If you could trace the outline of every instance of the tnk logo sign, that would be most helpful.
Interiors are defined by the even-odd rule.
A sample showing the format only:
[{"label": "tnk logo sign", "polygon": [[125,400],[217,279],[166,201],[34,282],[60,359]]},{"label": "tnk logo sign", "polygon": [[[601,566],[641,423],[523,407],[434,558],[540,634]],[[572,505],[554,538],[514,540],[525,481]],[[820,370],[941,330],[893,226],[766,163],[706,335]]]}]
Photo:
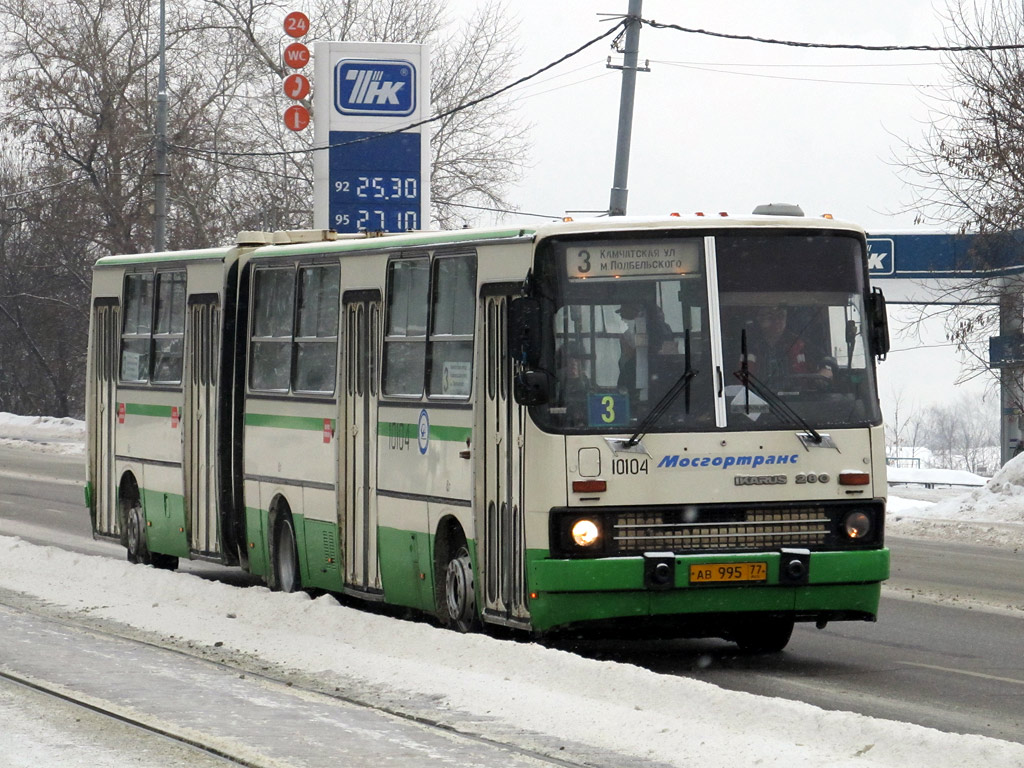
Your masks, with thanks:
[{"label": "tnk logo sign", "polygon": [[869,275],[890,275],[894,273],[894,241],[890,238],[867,238]]},{"label": "tnk logo sign", "polygon": [[407,116],[412,114],[416,106],[415,81],[415,68],[410,62],[397,60],[342,59],[335,66],[335,108],[342,114],[357,115]]}]

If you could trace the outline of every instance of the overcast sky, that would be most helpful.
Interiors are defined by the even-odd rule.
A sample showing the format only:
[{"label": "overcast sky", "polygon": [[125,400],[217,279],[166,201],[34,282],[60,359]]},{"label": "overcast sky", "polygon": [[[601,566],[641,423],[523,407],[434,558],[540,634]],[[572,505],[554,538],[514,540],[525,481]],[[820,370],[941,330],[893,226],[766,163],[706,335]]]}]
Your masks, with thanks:
[{"label": "overcast sky", "polygon": [[[640,60],[649,60],[650,72],[638,74],[628,185],[628,213],[715,212],[749,213],[759,202],[798,202],[810,216],[827,212],[856,222],[876,234],[914,227],[913,190],[898,172],[905,142],[919,143],[930,117],[929,94],[943,81],[942,54],[933,52],[871,52],[814,50],[720,39],[645,26],[640,33]],[[606,210],[612,185],[621,73],[606,67],[610,42],[603,41],[513,92],[522,116],[533,125],[531,168],[511,196],[521,212],[559,216],[567,211]],[[875,45],[944,44],[943,0],[866,0],[856,3],[786,0],[767,4],[761,0],[643,0],[643,18],[690,28],[784,40]],[[623,14],[629,0],[517,0],[508,5],[520,17],[521,65],[509,80],[540,68],[609,28],[600,14]],[[941,324],[932,322],[925,339],[894,338],[894,352],[880,370],[883,400],[894,389],[921,403],[942,401],[950,396],[959,366],[955,353],[944,342]],[[545,219],[507,214],[497,222],[536,225]],[[452,8],[465,10],[470,0],[456,0]],[[980,393],[980,382],[967,388]]]},{"label": "overcast sky", "polygon": [[[650,72],[638,74],[629,182],[629,212],[648,214],[701,211],[749,212],[756,204],[775,200],[800,203],[809,214],[828,212],[875,229],[912,226],[914,215],[902,212],[913,197],[895,172],[894,159],[902,156],[902,141],[919,137],[929,111],[920,87],[941,82],[941,54],[806,50],[758,43],[732,41],[644,26],[640,36],[640,59],[650,61]],[[610,43],[605,40],[514,92],[522,113],[533,125],[533,169],[512,196],[523,212],[560,214],[566,209],[606,209],[612,180],[621,74],[605,67]],[[930,0],[868,0],[854,4],[788,1],[644,0],[643,17],[661,22],[721,32],[798,41],[867,44],[941,44],[943,24]],[[608,29],[600,14],[625,13],[628,0],[518,0],[509,7],[521,17],[522,74],[542,66]]]}]

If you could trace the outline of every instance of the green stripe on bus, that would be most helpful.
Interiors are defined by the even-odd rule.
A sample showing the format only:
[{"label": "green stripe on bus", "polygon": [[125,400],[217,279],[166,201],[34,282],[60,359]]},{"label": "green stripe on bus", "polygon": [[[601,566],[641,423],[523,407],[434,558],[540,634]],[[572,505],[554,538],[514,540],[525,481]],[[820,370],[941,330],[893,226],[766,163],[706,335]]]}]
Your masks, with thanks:
[{"label": "green stripe on bus", "polygon": [[125,411],[126,415],[138,415],[154,417],[169,418],[172,414],[172,407],[178,407],[180,406],[161,405],[130,403],[124,403]]},{"label": "green stripe on bus", "polygon": [[458,442],[465,442],[471,439],[472,435],[472,428],[445,426],[431,426],[430,428],[430,438],[443,441]]},{"label": "green stripe on bus", "polygon": [[[247,426],[316,431],[323,431],[325,419],[318,417],[307,417],[276,415],[253,413],[246,413],[244,422]],[[330,420],[332,431],[335,426],[335,420]]]},{"label": "green stripe on bus", "polygon": [[[429,430],[429,439],[447,442],[465,442],[472,438],[472,429],[463,427],[430,425]],[[418,424],[387,422],[378,422],[378,436],[418,439],[419,431]]]}]

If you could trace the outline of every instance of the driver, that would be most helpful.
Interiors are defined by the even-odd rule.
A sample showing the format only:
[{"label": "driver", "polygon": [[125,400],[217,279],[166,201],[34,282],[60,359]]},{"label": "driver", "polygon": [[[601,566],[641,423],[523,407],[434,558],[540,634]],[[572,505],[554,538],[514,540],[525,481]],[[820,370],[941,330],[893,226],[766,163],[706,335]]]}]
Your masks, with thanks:
[{"label": "driver", "polygon": [[808,361],[806,342],[788,327],[788,309],[782,305],[760,307],[756,314],[754,326],[747,339],[747,364],[749,372],[772,388],[776,388],[789,377],[794,375],[815,373],[829,380],[834,374],[826,359],[816,368]]}]

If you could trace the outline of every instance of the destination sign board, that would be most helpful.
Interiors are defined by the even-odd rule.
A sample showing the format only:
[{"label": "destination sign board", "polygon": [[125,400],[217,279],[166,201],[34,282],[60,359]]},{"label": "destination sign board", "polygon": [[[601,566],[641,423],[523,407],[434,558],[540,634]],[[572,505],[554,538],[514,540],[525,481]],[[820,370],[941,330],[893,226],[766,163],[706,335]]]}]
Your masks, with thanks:
[{"label": "destination sign board", "polygon": [[604,241],[566,247],[566,269],[569,279],[577,280],[594,279],[614,279],[638,277],[696,274],[701,271],[702,242],[698,240],[676,239],[672,240]]}]

